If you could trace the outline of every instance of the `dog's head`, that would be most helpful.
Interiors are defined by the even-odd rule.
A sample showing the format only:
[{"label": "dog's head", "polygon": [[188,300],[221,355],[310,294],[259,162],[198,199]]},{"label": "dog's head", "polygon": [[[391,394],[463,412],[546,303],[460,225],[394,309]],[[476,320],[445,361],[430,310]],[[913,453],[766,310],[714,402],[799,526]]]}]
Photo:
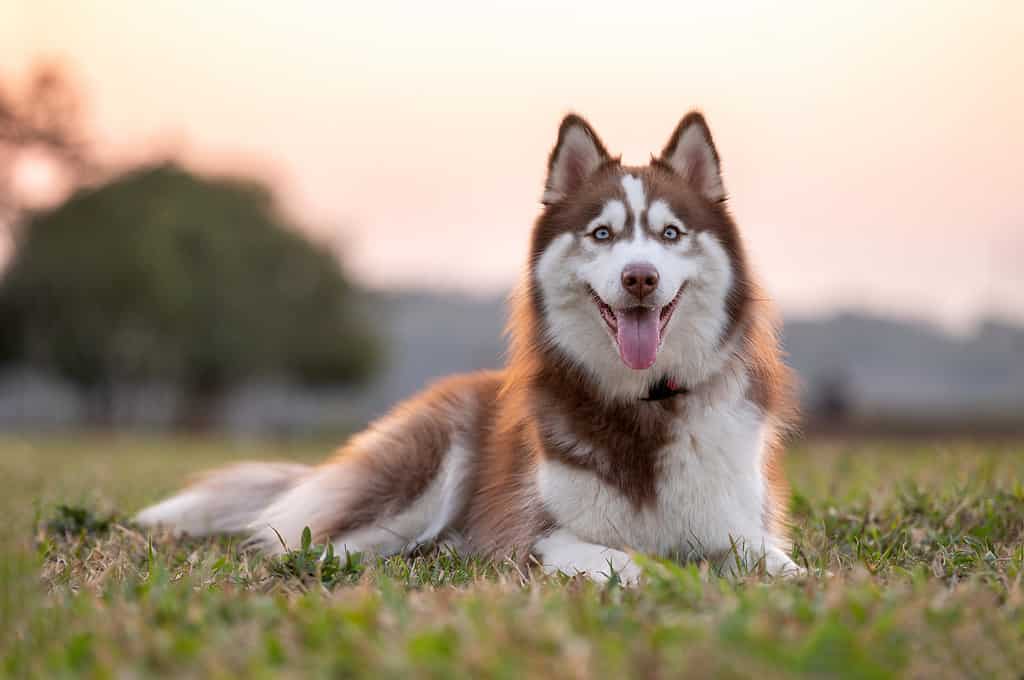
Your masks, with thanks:
[{"label": "dog's head", "polygon": [[609,395],[638,397],[665,377],[686,385],[702,381],[718,369],[748,300],[746,271],[738,233],[726,207],[718,154],[703,116],[694,111],[683,118],[661,154],[644,167],[627,167],[609,155],[593,129],[577,115],[564,118],[550,159],[543,200],[545,208],[533,232],[529,283],[543,340],[591,374]]}]

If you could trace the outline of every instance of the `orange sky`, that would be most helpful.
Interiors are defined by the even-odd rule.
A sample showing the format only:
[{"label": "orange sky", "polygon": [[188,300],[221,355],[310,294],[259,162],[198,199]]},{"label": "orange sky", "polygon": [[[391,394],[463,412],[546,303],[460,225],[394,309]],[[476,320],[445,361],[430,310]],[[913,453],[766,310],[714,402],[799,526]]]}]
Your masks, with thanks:
[{"label": "orange sky", "polygon": [[680,116],[694,105],[706,111],[721,153],[733,207],[767,287],[788,311],[807,314],[849,305],[934,319],[959,327],[985,314],[1024,318],[1024,2],[767,3],[580,3],[577,8],[546,2],[482,3],[310,2],[115,0],[75,3],[35,0],[0,5],[0,77],[17,77],[37,57],[63,58],[86,92],[91,130],[109,159],[136,159],[173,148],[200,167],[252,170],[276,179],[291,210],[320,235],[344,244],[350,269],[372,284],[453,287],[491,292],[509,287],[522,263],[528,231],[538,208],[544,163],[562,113],[575,109],[588,117],[612,150],[637,163],[662,146]]}]

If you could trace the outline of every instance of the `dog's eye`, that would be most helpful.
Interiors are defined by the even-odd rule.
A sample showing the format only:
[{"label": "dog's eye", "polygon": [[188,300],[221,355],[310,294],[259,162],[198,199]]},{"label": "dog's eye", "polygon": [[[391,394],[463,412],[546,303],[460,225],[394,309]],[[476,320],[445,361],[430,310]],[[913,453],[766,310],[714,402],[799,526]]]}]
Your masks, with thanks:
[{"label": "dog's eye", "polygon": [[610,239],[612,235],[610,229],[606,227],[599,227],[592,232],[591,231],[591,236],[598,241],[606,241]]},{"label": "dog's eye", "polygon": [[681,230],[677,227],[673,225],[668,225],[663,231],[662,236],[667,240],[674,241],[678,239],[681,234]]}]

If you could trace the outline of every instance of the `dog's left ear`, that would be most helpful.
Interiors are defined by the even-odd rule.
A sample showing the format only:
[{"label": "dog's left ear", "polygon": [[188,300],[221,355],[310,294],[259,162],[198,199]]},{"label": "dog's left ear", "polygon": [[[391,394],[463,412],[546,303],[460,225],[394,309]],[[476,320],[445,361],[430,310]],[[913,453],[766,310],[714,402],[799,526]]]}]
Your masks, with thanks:
[{"label": "dog's left ear", "polygon": [[706,122],[702,114],[696,111],[690,111],[680,122],[661,154],[660,161],[666,164],[694,189],[712,202],[722,202],[726,196],[721,174],[719,157]]}]

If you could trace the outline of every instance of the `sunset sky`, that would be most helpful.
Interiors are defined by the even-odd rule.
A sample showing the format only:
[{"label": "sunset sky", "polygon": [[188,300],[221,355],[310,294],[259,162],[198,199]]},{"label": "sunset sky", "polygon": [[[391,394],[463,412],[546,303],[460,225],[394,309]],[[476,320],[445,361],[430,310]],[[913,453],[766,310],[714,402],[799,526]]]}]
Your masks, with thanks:
[{"label": "sunset sky", "polygon": [[643,162],[664,144],[679,118],[691,107],[704,109],[716,137],[733,208],[766,287],[788,312],[807,315],[851,306],[939,321],[957,329],[989,314],[1024,322],[1024,2],[690,3],[412,2],[90,1],[0,2],[0,81],[17,80],[38,58],[62,59],[85,94],[90,131],[107,161],[135,161],[173,152],[200,168],[256,173],[274,180],[287,207],[309,230],[343,248],[348,267],[364,281],[379,286],[425,286],[491,293],[509,288],[523,263],[530,226],[538,211],[545,161],[562,114],[573,109],[589,118],[609,148],[629,162]]}]

